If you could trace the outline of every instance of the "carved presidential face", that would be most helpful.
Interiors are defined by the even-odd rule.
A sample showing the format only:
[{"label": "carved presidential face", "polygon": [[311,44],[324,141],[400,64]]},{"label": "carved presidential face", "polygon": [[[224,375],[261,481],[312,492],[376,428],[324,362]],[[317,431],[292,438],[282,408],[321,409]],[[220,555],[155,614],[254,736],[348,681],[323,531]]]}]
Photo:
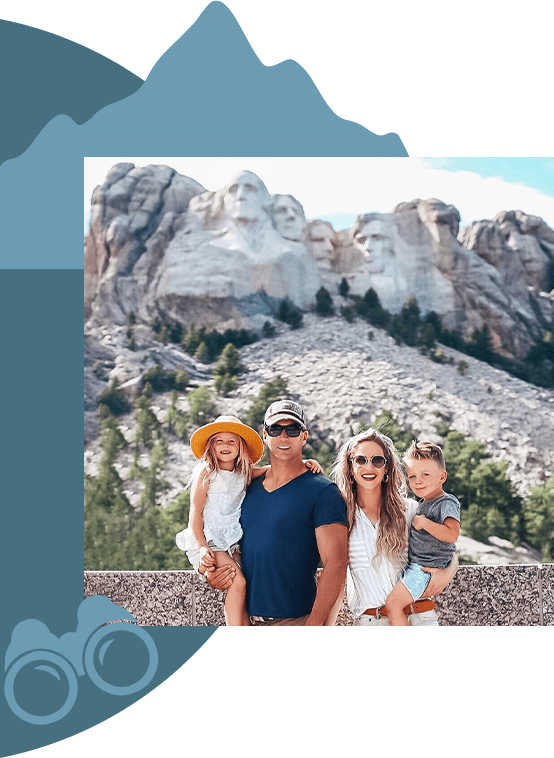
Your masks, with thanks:
[{"label": "carved presidential face", "polygon": [[306,221],[302,207],[291,195],[276,195],[274,198],[274,203],[272,211],[273,224],[275,228],[283,238],[294,241],[302,241],[306,225]]},{"label": "carved presidential face", "polygon": [[418,211],[421,220],[426,224],[446,225],[454,237],[458,235],[460,218],[459,213],[455,207],[447,204],[435,198],[430,199],[419,202]]},{"label": "carved presidential face", "polygon": [[363,225],[355,237],[355,241],[359,248],[363,251],[366,262],[367,269],[369,273],[381,273],[385,267],[386,257],[391,255],[392,246],[390,236],[390,231],[382,220],[374,219]]},{"label": "carved presidential face", "polygon": [[269,195],[263,182],[254,174],[248,171],[242,171],[227,184],[224,194],[224,207],[226,215],[238,222],[254,222],[262,220],[265,215],[265,209],[270,203]]},{"label": "carved presidential face", "polygon": [[329,262],[333,260],[335,252],[333,241],[336,235],[332,227],[328,222],[319,221],[315,221],[310,224],[309,233],[309,245],[315,259],[320,263]]}]

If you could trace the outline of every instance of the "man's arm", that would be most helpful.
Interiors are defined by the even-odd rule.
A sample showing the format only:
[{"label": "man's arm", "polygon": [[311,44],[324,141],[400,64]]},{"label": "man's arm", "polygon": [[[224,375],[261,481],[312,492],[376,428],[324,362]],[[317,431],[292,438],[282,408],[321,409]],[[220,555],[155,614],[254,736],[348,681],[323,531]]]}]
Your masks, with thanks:
[{"label": "man's arm", "polygon": [[305,626],[324,626],[339,596],[343,591],[346,580],[346,572],[348,561],[348,549],[347,526],[338,522],[317,527],[315,533],[319,552],[323,565],[323,570],[318,581],[316,599]]}]

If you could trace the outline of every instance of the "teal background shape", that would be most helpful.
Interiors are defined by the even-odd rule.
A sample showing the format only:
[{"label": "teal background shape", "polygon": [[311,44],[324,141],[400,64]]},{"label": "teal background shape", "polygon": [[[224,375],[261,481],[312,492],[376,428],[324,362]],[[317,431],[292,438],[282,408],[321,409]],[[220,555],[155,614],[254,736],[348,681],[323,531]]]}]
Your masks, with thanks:
[{"label": "teal background shape", "polygon": [[[83,363],[82,310],[83,297],[82,196],[84,156],[134,155],[406,156],[406,152],[397,134],[378,136],[363,127],[337,117],[326,104],[307,73],[292,60],[269,68],[260,63],[229,9],[215,1],[157,63],[145,83],[125,99],[102,108],[81,126],[74,122],[88,113],[57,104],[57,113],[23,154],[0,165],[0,206],[3,220],[0,262],[0,309],[2,329],[2,430],[0,450],[3,475],[0,553],[4,582],[0,649],[6,651],[14,625],[27,618],[39,619],[57,636],[75,628],[77,608],[83,597]],[[180,667],[216,630],[212,627],[147,627],[161,655],[152,685],[137,695],[122,697],[107,696],[87,680],[80,682],[76,705],[63,720],[46,726],[33,726],[17,719],[0,697],[1,756],[16,754],[64,739],[112,716],[152,689]],[[36,100],[37,113],[29,117],[31,140],[45,117]],[[13,156],[20,149],[9,137],[2,146]],[[15,89],[25,89],[27,80],[13,71]],[[86,65],[94,75],[98,62],[94,55]],[[80,105],[94,110],[99,101]]]},{"label": "teal background shape", "polygon": [[143,80],[116,63],[83,46],[53,34],[21,24],[0,20],[0,100],[3,114],[0,125],[0,164],[23,153],[46,124],[58,114],[67,114],[78,124],[84,123],[103,107],[130,95],[142,85]]}]

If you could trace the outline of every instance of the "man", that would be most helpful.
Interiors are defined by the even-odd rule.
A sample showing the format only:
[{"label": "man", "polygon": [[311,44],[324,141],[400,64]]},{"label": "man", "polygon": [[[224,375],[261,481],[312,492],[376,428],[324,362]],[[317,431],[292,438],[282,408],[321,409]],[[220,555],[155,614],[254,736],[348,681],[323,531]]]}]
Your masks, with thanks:
[{"label": "man", "polygon": [[[320,626],[333,623],[335,615],[330,612],[344,589],[348,556],[345,505],[336,485],[321,475],[313,475],[302,461],[302,449],[308,438],[303,407],[291,401],[283,400],[271,404],[265,413],[263,438],[268,449],[271,468],[265,475],[254,480],[248,490],[242,505],[241,521],[243,532],[241,543],[242,568],[246,579],[248,611],[252,625]],[[226,589],[232,582],[235,570],[231,567],[209,570],[206,575],[210,585],[218,589]],[[321,559],[323,569],[316,590],[315,573]]]}]

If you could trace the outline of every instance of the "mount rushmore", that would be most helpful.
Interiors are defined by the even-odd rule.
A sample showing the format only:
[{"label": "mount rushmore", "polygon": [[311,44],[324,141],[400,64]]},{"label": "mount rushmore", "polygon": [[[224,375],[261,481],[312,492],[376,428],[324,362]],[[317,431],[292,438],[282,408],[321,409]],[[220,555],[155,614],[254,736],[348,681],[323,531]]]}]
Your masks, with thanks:
[{"label": "mount rushmore", "polygon": [[458,330],[466,337],[487,323],[495,350],[508,357],[524,356],[532,344],[554,330],[554,232],[541,218],[516,210],[501,211],[491,220],[477,221],[461,229],[458,209],[435,198],[400,202],[390,213],[369,213],[359,216],[351,228],[336,232],[329,222],[306,219],[301,202],[290,195],[271,195],[260,178],[248,171],[242,171],[221,189],[212,191],[165,165],[137,167],[130,163],[117,163],[92,195],[90,226],[85,239],[85,318],[95,325],[106,323],[126,324],[128,313],[145,322],[158,318],[213,327],[258,329],[273,315],[280,300],[286,298],[303,310],[313,307],[317,290],[323,286],[334,296],[342,279],[348,282],[350,294],[363,295],[372,286],[386,309],[397,313],[411,295],[416,295],[421,312],[437,311],[445,327]]}]

